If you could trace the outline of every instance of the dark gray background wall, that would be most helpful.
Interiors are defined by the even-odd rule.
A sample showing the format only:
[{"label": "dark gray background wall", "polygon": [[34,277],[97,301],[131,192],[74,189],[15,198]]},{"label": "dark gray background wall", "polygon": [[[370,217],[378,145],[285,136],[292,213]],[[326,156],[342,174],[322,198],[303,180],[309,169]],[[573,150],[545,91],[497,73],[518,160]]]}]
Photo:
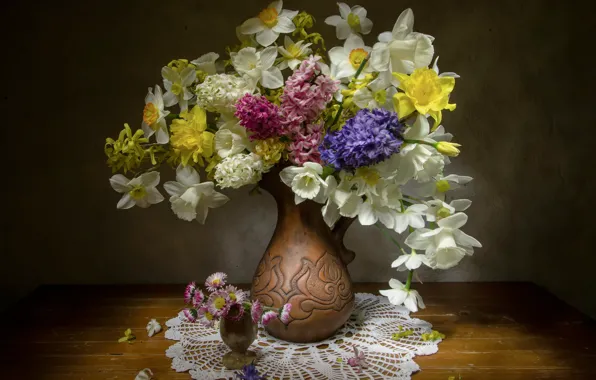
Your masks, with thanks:
[{"label": "dark gray background wall", "polygon": [[[265,1],[115,1],[94,2],[66,1],[2,5],[2,81],[0,101],[4,161],[0,285],[5,300],[12,301],[42,283],[182,283],[222,269],[230,273],[233,282],[248,282],[272,232],[276,220],[274,202],[269,195],[250,197],[245,190],[227,192],[233,201],[209,214],[206,226],[179,221],[165,203],[147,210],[116,211],[118,196],[107,183],[111,174],[104,164],[103,145],[106,136],[116,136],[125,121],[138,128],[147,87],[161,82],[160,68],[172,58],[193,58],[210,51],[223,52],[224,46],[235,43],[235,27],[267,5]],[[596,315],[596,297],[591,296],[596,260],[592,240],[595,189],[593,148],[595,136],[594,88],[596,84],[592,56],[594,6],[572,1],[452,1],[361,1],[376,26],[366,40],[371,46],[379,32],[390,30],[400,11],[411,6],[416,14],[416,30],[433,35],[442,70],[460,73],[453,98],[459,109],[446,115],[444,123],[465,149],[449,170],[475,177],[474,183],[462,193],[474,201],[466,231],[479,239],[485,246],[454,270],[442,272],[423,271],[420,276],[427,281],[533,280],[590,314]],[[396,274],[389,266],[397,253],[376,229],[354,225],[345,240],[358,254],[350,270],[356,281],[385,281]],[[322,23],[325,17],[338,12],[334,1],[297,0],[285,2],[288,9],[304,9],[314,14],[329,46],[336,44],[333,28]],[[161,178],[173,177],[170,171]]]}]

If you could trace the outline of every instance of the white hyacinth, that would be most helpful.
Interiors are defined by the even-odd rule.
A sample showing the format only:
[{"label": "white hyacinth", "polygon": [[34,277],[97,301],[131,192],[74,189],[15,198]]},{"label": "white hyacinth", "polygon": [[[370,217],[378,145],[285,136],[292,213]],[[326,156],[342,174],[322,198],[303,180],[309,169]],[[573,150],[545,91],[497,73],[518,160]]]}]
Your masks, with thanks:
[{"label": "white hyacinth", "polygon": [[215,168],[215,173],[214,177],[219,187],[224,188],[230,187],[233,188],[238,188],[250,184],[255,184],[261,179],[264,168],[263,162],[259,156],[253,153],[247,154],[242,153],[226,157]]},{"label": "white hyacinth", "polygon": [[243,78],[234,75],[224,74],[208,75],[204,82],[200,84],[196,87],[197,104],[201,107],[211,112],[228,113],[233,113],[235,110],[234,106],[238,99],[247,93],[252,92],[249,86]]}]

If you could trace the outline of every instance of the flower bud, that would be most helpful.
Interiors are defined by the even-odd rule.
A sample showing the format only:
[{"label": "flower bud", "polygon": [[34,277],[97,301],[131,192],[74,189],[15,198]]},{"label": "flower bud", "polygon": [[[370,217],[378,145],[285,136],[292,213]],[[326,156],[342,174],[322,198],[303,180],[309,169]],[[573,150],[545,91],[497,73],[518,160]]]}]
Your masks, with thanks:
[{"label": "flower bud", "polygon": [[457,157],[461,151],[457,148],[461,146],[460,144],[442,141],[441,141],[435,144],[435,148],[441,153],[447,156],[453,157]]}]

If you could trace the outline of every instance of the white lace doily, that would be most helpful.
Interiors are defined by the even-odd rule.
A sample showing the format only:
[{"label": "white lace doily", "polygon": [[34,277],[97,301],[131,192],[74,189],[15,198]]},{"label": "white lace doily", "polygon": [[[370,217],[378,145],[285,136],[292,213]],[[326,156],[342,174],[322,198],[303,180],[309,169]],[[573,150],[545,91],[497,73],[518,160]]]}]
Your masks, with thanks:
[{"label": "white lace doily", "polygon": [[[438,341],[423,341],[421,334],[431,332],[432,324],[409,316],[409,311],[403,307],[391,305],[386,298],[366,293],[358,293],[355,297],[355,312],[347,323],[332,337],[322,342],[307,344],[291,343],[275,339],[260,327],[257,339],[249,349],[257,353],[256,367],[261,374],[267,374],[267,378],[294,379],[357,379],[361,378],[376,379],[410,379],[412,373],[418,371],[419,367],[412,359],[417,355],[429,355],[438,351]],[[166,355],[172,359],[172,368],[179,372],[188,371],[193,379],[233,379],[235,372],[224,369],[222,365],[222,356],[230,349],[221,341],[218,329],[204,327],[197,323],[187,323],[181,315],[166,322],[169,329],[165,334],[166,339],[179,340],[166,351]],[[348,364],[348,359],[354,356],[353,346],[365,352],[368,368],[359,372]],[[391,339],[392,334],[399,332],[400,325],[404,331],[412,330],[412,334],[397,341]]]}]

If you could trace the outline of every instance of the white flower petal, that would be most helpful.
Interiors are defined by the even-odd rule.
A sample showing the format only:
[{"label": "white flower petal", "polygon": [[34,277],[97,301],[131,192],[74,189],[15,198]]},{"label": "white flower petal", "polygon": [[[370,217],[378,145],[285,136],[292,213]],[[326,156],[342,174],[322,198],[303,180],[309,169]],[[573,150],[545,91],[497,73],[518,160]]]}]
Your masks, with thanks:
[{"label": "white flower petal", "polygon": [[386,296],[391,304],[398,305],[402,305],[405,300],[407,296],[407,292],[405,290],[401,289],[390,289],[388,290],[381,290],[379,291],[381,295]]},{"label": "white flower petal", "polygon": [[289,33],[293,32],[296,28],[294,24],[290,18],[284,17],[278,17],[278,23],[272,28],[275,32],[280,33]]},{"label": "white flower petal", "polygon": [[278,38],[279,34],[272,29],[266,28],[256,34],[256,39],[259,44],[265,47],[269,46],[270,45]]},{"label": "white flower petal", "polygon": [[[164,66],[161,71],[162,77],[172,83],[174,83],[180,80],[180,77],[178,73],[172,68],[168,66]],[[161,89],[158,90],[157,86],[155,90],[155,91],[157,97],[158,92],[161,92]]]},{"label": "white flower petal", "polygon": [[343,19],[347,19],[349,14],[351,13],[351,8],[347,4],[342,2],[338,2],[337,4],[339,8],[340,14]]},{"label": "white flower petal", "polygon": [[253,18],[246,20],[239,28],[240,32],[243,34],[254,34],[262,31],[266,29],[266,27],[262,21],[258,18]]},{"label": "white flower petal", "polygon": [[165,127],[165,120],[162,120],[164,125],[163,127],[159,126],[161,127],[157,130],[156,137],[156,142],[159,144],[167,144],[169,141],[169,135],[167,129],[167,127]]},{"label": "white flower petal", "polygon": [[342,20],[340,21],[339,21],[336,27],[336,36],[339,40],[343,40],[348,38],[352,33],[352,30],[347,21],[343,20]]},{"label": "white flower petal", "polygon": [[158,185],[160,180],[160,173],[156,171],[150,171],[152,172],[145,173],[140,176],[140,180],[142,185],[146,187],[154,187]]},{"label": "white flower petal", "polygon": [[432,61],[434,54],[434,48],[431,39],[424,35],[420,35],[417,41],[416,48],[414,54],[414,62],[416,68],[426,67],[430,65]]},{"label": "white flower petal", "polygon": [[468,216],[464,213],[460,212],[446,218],[440,219],[437,223],[440,227],[454,229],[458,229],[465,225],[468,219]]},{"label": "white flower petal", "polygon": [[283,5],[283,1],[281,0],[276,0],[278,1],[274,1],[269,4],[268,8],[275,8],[278,14],[282,12]]},{"label": "white flower petal", "polygon": [[378,219],[378,218],[373,211],[373,208],[370,202],[364,202],[359,209],[358,213],[358,217],[360,224],[365,226],[368,225],[372,225],[376,223]]},{"label": "white flower petal", "polygon": [[189,187],[200,183],[200,175],[193,167],[189,165],[185,166],[181,164],[179,164],[176,170],[176,180],[183,185]]},{"label": "white flower petal", "polygon": [[223,206],[226,203],[230,200],[227,196],[221,193],[217,192],[213,192],[213,193],[206,201],[205,199],[205,204],[210,208],[215,208]]},{"label": "white flower petal", "polygon": [[199,203],[196,209],[196,219],[200,224],[204,224],[208,215],[209,209],[205,204]]},{"label": "white flower petal", "polygon": [[146,368],[139,372],[135,378],[135,380],[151,380],[153,377],[153,372],[148,368]]},{"label": "white flower petal", "polygon": [[295,11],[284,9],[283,9],[279,15],[280,18],[283,17],[287,18],[291,20],[300,12],[296,10],[293,10]]},{"label": "white flower petal", "polygon": [[357,5],[356,5],[351,8],[351,13],[352,13],[357,16],[360,19],[361,23],[363,19],[366,18],[367,14],[367,10],[361,6]]},{"label": "white flower petal", "polygon": [[423,219],[422,215],[409,215],[409,225],[417,229],[423,228],[425,225],[424,219]]},{"label": "white flower petal", "polygon": [[129,188],[128,184],[130,180],[128,178],[121,174],[117,174],[113,176],[109,179],[109,181],[111,186],[116,192],[123,193],[130,191],[130,186]]},{"label": "white flower petal", "polygon": [[366,47],[363,41],[363,40],[360,36],[355,34],[351,34],[346,40],[344,46],[345,49],[348,53],[355,49],[362,48]]},{"label": "white flower petal", "polygon": [[164,198],[155,187],[146,188],[147,194],[146,198],[149,204],[156,204],[161,202],[165,199]]},{"label": "white flower petal", "polygon": [[325,19],[325,23],[332,26],[337,26],[339,22],[343,20],[340,15],[332,15],[334,16],[330,16]]},{"label": "white flower petal", "polygon": [[458,245],[465,246],[477,247],[481,248],[482,246],[480,242],[476,239],[460,230],[454,230],[453,233],[455,240]]},{"label": "white flower petal", "polygon": [[329,57],[332,63],[334,64],[338,64],[341,62],[347,61],[348,60],[348,56],[345,50],[341,47],[334,47],[328,51]]},{"label": "white flower petal", "polygon": [[134,199],[130,196],[131,195],[127,193],[122,196],[122,197],[117,204],[117,208],[120,209],[128,209],[134,206],[135,202]]},{"label": "white flower petal", "polygon": [[472,201],[467,199],[458,199],[451,202],[450,201],[450,206],[454,208],[455,211],[464,211],[470,207],[472,203]]},{"label": "white flower petal", "polygon": [[191,202],[189,202],[176,196],[172,196],[170,199],[171,204],[171,208],[174,213],[179,219],[187,221],[191,221],[195,219],[197,214],[196,210],[196,206]]},{"label": "white flower petal", "polygon": [[401,234],[402,233],[407,229],[409,220],[408,216],[402,213],[396,213],[394,224],[394,230],[399,233]]},{"label": "white flower petal", "polygon": [[404,301],[404,306],[409,310],[412,312],[417,312],[418,310],[415,294],[414,296],[412,293],[408,293],[406,298]]},{"label": "white flower petal", "polygon": [[178,103],[178,97],[172,92],[168,91],[163,98],[164,103],[166,107],[170,107]]},{"label": "white flower petal", "polygon": [[430,254],[431,266],[437,269],[445,270],[454,267],[464,258],[466,254],[465,250],[459,247],[449,247],[436,250],[435,252]]},{"label": "white flower petal", "polygon": [[261,83],[265,88],[274,89],[280,88],[284,83],[283,79],[283,75],[278,67],[273,67],[265,71],[263,71],[262,76]]},{"label": "white flower petal", "polygon": [[275,46],[271,46],[264,49],[260,52],[260,58],[263,71],[264,70],[266,70],[273,66],[276,57],[278,52],[276,47]]},{"label": "white flower petal", "polygon": [[171,196],[175,196],[180,197],[187,189],[188,188],[178,182],[173,181],[169,181],[164,184],[164,188],[169,195]]},{"label": "white flower petal", "polygon": [[399,256],[391,265],[392,268],[396,268],[399,267],[405,263],[409,259],[411,255],[404,254],[404,255]]},{"label": "white flower petal", "polygon": [[403,39],[409,34],[413,32],[414,20],[414,15],[412,9],[408,8],[401,13],[398,18],[392,30],[393,38],[398,39]]},{"label": "white flower petal", "polygon": [[339,209],[336,204],[332,202],[329,200],[322,208],[322,212],[323,218],[328,226],[329,226],[331,229],[340,217]]},{"label": "white flower petal", "polygon": [[372,29],[373,25],[373,23],[370,19],[366,18],[361,18],[361,33],[365,35],[370,33]]},{"label": "white flower petal", "polygon": [[405,244],[414,249],[420,250],[424,250],[429,247],[432,243],[430,239],[421,235],[427,232],[431,231],[427,229],[423,228],[415,231],[408,236],[405,241]]}]

